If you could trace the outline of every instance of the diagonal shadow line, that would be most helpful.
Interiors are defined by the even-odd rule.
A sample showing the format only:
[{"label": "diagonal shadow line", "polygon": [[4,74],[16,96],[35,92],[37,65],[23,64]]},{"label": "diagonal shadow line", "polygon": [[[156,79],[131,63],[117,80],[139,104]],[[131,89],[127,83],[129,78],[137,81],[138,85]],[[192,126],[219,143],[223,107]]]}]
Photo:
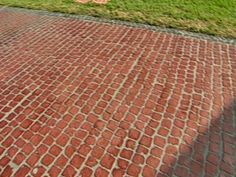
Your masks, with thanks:
[{"label": "diagonal shadow line", "polygon": [[236,172],[236,100],[235,97],[230,106],[224,108],[220,115],[213,120],[210,124],[208,128],[205,132],[199,133],[194,141],[188,146],[181,150],[176,161],[170,162],[169,167],[165,168],[161,168],[160,172],[157,175],[157,177],[185,177],[189,176],[194,177],[231,177],[235,176]]}]

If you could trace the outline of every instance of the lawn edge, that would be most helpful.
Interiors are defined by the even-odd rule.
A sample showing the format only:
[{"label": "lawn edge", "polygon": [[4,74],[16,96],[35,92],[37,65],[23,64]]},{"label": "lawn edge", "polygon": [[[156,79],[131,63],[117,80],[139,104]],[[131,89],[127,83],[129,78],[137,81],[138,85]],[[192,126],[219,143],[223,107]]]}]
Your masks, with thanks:
[{"label": "lawn edge", "polygon": [[234,45],[236,45],[236,38],[231,38],[212,35],[204,33],[193,32],[179,29],[171,28],[160,27],[160,26],[134,22],[119,20],[103,18],[104,17],[96,17],[87,15],[73,14],[66,13],[60,12],[54,12],[45,10],[33,9],[26,8],[22,7],[14,7],[10,6],[0,5],[0,12],[5,9],[16,10],[24,12],[27,12],[34,13],[42,15],[55,16],[67,18],[71,18],[101,23],[113,24],[125,26],[129,27],[140,28],[146,29],[158,32],[162,32],[172,34],[178,35],[186,37],[199,39],[204,40],[210,40],[215,42],[219,42]]}]

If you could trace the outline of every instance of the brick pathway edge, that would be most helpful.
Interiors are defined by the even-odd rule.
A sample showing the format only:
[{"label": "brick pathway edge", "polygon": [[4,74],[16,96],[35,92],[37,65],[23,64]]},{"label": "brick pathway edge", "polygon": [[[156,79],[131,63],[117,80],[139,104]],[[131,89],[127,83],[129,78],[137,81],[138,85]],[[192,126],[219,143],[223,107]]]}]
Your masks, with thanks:
[{"label": "brick pathway edge", "polygon": [[2,8],[3,9],[13,9],[17,11],[30,13],[34,13],[42,15],[56,16],[68,18],[74,18],[89,21],[95,22],[112,24],[123,25],[130,27],[139,28],[143,28],[151,30],[158,32],[164,32],[187,37],[214,41],[225,43],[233,45],[236,45],[236,39],[234,38],[229,38],[218,36],[208,35],[208,34],[192,32],[178,29],[166,28],[158,26],[145,24],[144,23],[140,23],[125,21],[120,20],[108,19],[100,17],[96,17],[85,15],[75,14],[71,14],[59,12],[52,12],[44,10],[28,9],[15,7],[1,6],[0,4],[0,12]]}]

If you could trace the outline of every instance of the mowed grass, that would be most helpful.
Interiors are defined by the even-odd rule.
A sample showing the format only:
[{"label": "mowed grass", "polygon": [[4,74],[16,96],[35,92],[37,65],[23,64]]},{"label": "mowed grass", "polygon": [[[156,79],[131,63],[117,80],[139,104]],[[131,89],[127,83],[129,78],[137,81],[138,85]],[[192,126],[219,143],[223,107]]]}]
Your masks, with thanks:
[{"label": "mowed grass", "polygon": [[0,4],[4,5],[37,9],[42,9],[52,11],[63,12],[67,13],[88,15],[102,17],[110,19],[116,19],[136,22],[143,23],[165,27],[181,29],[192,31],[233,38],[236,38],[236,0],[111,0],[107,5],[98,5],[91,3],[85,5],[76,3],[72,0],[0,0]]}]

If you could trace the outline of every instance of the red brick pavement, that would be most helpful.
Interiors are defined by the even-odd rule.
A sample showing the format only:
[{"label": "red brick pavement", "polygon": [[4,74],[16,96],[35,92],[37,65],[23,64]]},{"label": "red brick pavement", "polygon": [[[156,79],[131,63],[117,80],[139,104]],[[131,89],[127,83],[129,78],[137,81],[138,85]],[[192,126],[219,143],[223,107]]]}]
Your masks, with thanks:
[{"label": "red brick pavement", "polygon": [[42,15],[31,12],[6,8],[0,11],[0,171],[1,177],[12,176],[95,176],[99,177],[112,176],[156,176],[161,177],[174,176],[185,177],[190,176],[194,177],[231,176],[235,175],[236,133],[236,46],[223,43],[137,28],[82,20],[74,18],[67,18],[50,15]]}]

